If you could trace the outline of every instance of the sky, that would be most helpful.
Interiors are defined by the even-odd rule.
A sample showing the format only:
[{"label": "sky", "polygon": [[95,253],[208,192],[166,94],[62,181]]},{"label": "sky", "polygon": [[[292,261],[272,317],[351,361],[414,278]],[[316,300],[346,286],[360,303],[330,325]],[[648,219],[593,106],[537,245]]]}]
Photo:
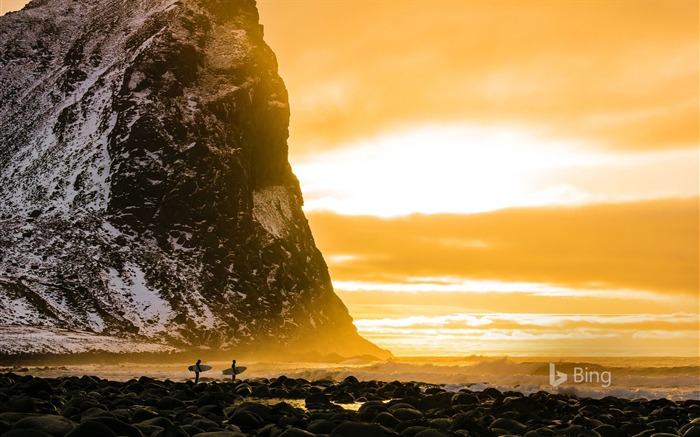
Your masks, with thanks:
[{"label": "sky", "polygon": [[290,93],[290,160],[304,191],[305,209],[318,245],[327,260],[336,290],[349,309],[361,334],[398,355],[502,355],[521,356],[700,355],[699,247],[700,243],[699,43],[698,4],[693,1],[344,1],[258,0],[266,40],[277,54],[280,72]]},{"label": "sky", "polygon": [[[328,263],[335,289],[348,307],[360,334],[397,355],[626,356],[700,356],[700,137],[700,27],[697,1],[569,1],[257,0],[266,40],[277,55],[280,73],[288,87],[291,110],[289,155],[305,197],[305,210],[317,243]],[[25,2],[0,0],[0,14]]]}]

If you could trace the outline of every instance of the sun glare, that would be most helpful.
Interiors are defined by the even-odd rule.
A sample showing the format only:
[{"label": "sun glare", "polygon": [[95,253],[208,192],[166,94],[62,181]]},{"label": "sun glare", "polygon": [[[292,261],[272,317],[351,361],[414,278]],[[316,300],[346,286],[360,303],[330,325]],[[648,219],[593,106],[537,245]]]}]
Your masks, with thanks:
[{"label": "sun glare", "polygon": [[[301,157],[293,165],[305,192],[306,211],[323,210],[352,215],[371,215],[391,217],[417,213],[478,213],[513,207],[575,205],[598,202],[627,201],[665,197],[685,197],[698,195],[698,163],[693,150],[658,151],[624,155],[568,141],[546,139],[524,129],[508,127],[484,127],[453,125],[429,125],[391,133],[341,146],[326,152]],[[618,182],[612,191],[606,182],[613,179]]]}]

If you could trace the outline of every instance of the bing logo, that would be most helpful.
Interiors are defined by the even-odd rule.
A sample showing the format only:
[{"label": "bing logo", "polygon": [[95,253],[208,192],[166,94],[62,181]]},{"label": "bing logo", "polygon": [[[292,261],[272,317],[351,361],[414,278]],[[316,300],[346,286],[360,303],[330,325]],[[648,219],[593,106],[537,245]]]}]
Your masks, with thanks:
[{"label": "bing logo", "polygon": [[[605,371],[601,372],[597,371],[589,371],[588,368],[574,367],[573,378],[573,383],[601,383],[602,387],[609,387],[612,382],[612,375],[610,371]],[[549,363],[549,382],[552,387],[557,387],[568,380],[568,375],[562,371],[557,371],[554,363]]]}]

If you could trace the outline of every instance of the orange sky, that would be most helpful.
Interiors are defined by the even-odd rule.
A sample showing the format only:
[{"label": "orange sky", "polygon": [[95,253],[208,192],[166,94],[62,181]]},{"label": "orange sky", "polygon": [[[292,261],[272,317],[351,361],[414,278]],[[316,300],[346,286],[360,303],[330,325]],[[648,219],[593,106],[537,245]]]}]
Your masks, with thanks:
[{"label": "orange sky", "polygon": [[362,334],[397,354],[624,355],[699,355],[699,220],[699,9],[696,1],[292,1],[258,0],[267,41],[275,51],[291,97],[290,158],[305,195],[306,210],[318,244],[327,259],[337,291],[349,307]]},{"label": "orange sky", "polygon": [[[698,1],[411,1],[257,0],[267,41],[278,56],[280,72],[290,93],[290,159],[304,191],[306,211],[319,246],[326,257],[337,292],[347,304],[362,335],[400,355],[700,355],[699,206],[700,31]],[[1,13],[8,11],[10,0],[0,0]]]}]

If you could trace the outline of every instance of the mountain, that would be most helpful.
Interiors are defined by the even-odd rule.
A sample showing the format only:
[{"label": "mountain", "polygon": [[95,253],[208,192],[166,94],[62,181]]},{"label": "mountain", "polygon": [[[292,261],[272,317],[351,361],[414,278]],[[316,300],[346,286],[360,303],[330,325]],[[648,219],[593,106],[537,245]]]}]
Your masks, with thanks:
[{"label": "mountain", "polygon": [[0,321],[0,344],[4,353],[64,353],[95,350],[118,351],[245,350],[385,356],[389,354],[359,336],[343,303],[334,293],[326,265],[315,243],[302,209],[302,194],[288,161],[287,139],[290,113],[287,92],[277,70],[276,57],[264,41],[254,0],[34,0],[23,10],[0,17]]}]

